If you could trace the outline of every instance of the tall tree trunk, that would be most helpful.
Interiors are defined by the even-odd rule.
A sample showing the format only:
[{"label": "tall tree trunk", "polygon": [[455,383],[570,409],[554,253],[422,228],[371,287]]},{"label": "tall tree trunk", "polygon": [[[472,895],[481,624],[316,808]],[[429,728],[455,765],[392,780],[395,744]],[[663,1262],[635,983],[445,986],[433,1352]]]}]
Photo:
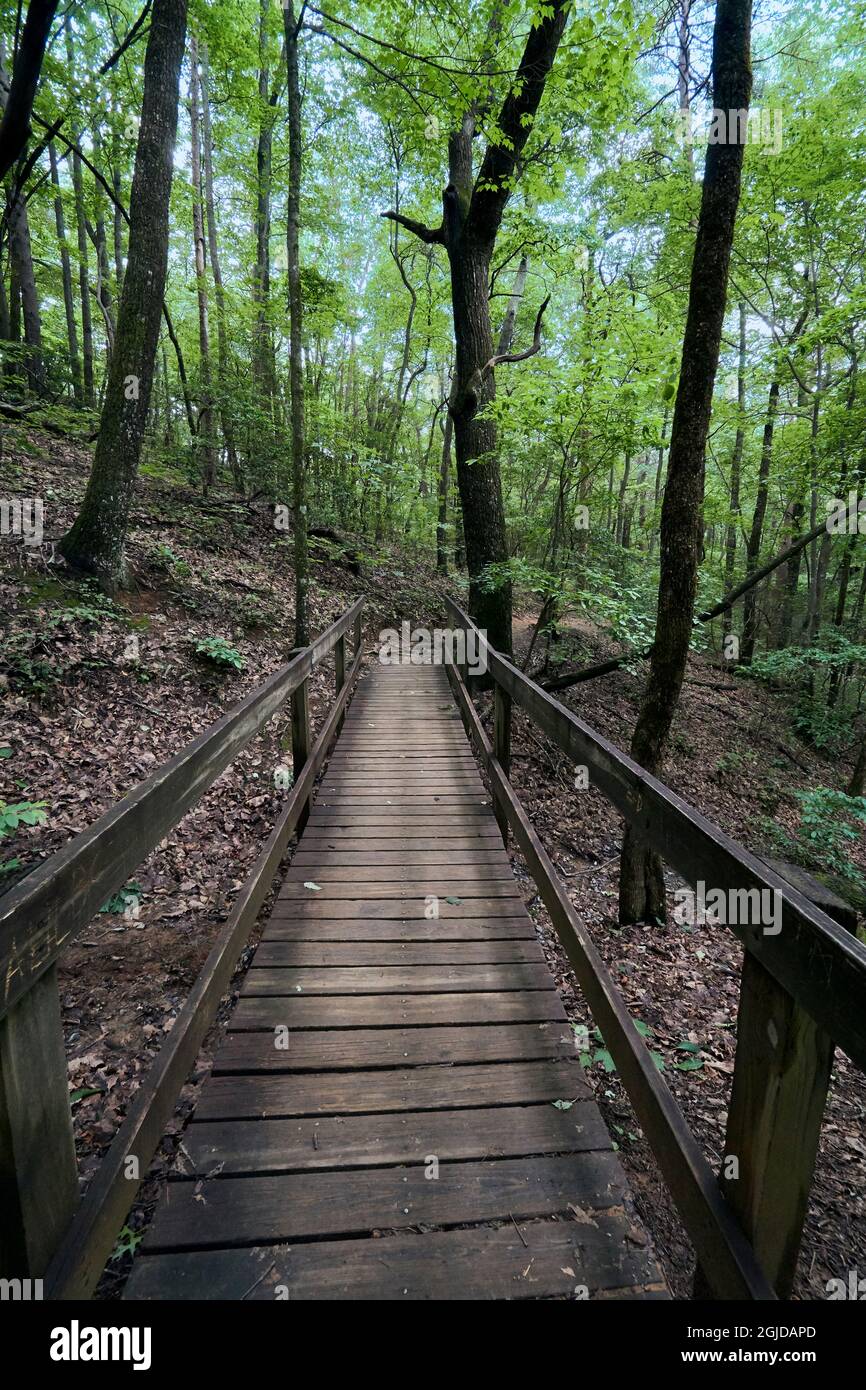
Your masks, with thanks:
[{"label": "tall tree trunk", "polygon": [[75,403],[82,404],[83,390],[71,266],[56,154],[53,142],[49,142],[48,149],[51,181],[55,191],[54,196],[55,223],[61,260],[62,281],[71,377]]},{"label": "tall tree trunk", "polygon": [[214,483],[216,475],[216,454],[214,440],[210,353],[209,313],[202,186],[199,60],[197,39],[190,34],[190,49],[189,109],[191,134],[192,217],[198,312],[199,344],[199,370],[201,385],[201,400],[199,412],[197,439],[201,465],[203,490],[206,496]]},{"label": "tall tree trunk", "polygon": [[10,189],[11,200],[8,212],[10,258],[20,299],[24,343],[28,350],[25,359],[25,367],[28,389],[35,393],[42,393],[45,387],[42,345],[42,327],[41,310],[33,263],[28,214],[23,192]]},{"label": "tall tree trunk", "polygon": [[180,69],[184,52],[187,0],[153,0],[145,61],[142,110],[130,204],[129,250],[118,322],[116,349],[112,356],[94,462],[79,516],[60,545],[68,562],[99,577],[110,588],[124,580],[124,550],[129,514],[149,409],[166,276],[173,155],[177,127]]},{"label": "tall tree trunk", "polygon": [[[491,259],[504,212],[518,175],[523,151],[567,22],[568,0],[553,0],[530,30],[515,78],[508,90],[476,178],[473,167],[473,144],[481,112],[473,105],[449,139],[449,182],[443,193],[443,222],[433,230],[396,212],[386,213],[428,243],[444,244],[448,255],[455,343],[454,442],[470,583],[468,604],[479,626],[486,630],[493,646],[511,653],[512,586],[506,581],[494,587],[485,584],[485,570],[508,560],[506,528],[495,424],[486,411],[495,397],[495,356],[489,304],[489,280]],[[498,30],[498,12],[491,23],[491,41]]]},{"label": "tall tree trunk", "polygon": [[[448,501],[450,484],[453,419],[450,400],[445,412],[441,458],[437,482],[437,529],[436,533],[437,551],[437,572],[448,575],[448,548],[447,543]],[[445,382],[443,370],[443,393]]]},{"label": "tall tree trunk", "polygon": [[[632,756],[651,773],[659,773],[683,682],[692,630],[702,533],[706,447],[725,311],[729,265],[740,190],[744,132],[733,143],[708,144],[683,346],[681,372],[673,418],[667,480],[661,517],[660,578],[657,620],[649,674],[631,745]],[[713,107],[724,112],[748,109],[751,92],[751,0],[717,0],[713,44]],[[626,922],[665,917],[665,895],[661,864],[629,826],[624,836],[620,884],[620,918]]]},{"label": "tall tree trunk", "polygon": [[301,183],[302,179],[302,122],[298,48],[299,28],[293,0],[284,0],[284,20],[288,85],[289,168],[287,202],[287,248],[290,325],[290,374],[295,586],[296,594],[295,629],[295,647],[305,646],[309,640],[307,624],[308,556],[305,456],[302,301],[299,256]]},{"label": "tall tree trunk", "polygon": [[730,491],[729,495],[731,516],[726,533],[724,592],[732,587],[735,572],[737,541],[740,523],[740,491],[742,462],[744,449],[746,420],[745,415],[746,389],[745,382],[746,360],[746,303],[741,299],[738,306],[739,322],[739,347],[737,389],[738,410],[735,443],[731,462]]},{"label": "tall tree trunk", "polygon": [[256,261],[254,272],[253,294],[256,310],[253,350],[253,375],[258,387],[259,397],[269,416],[273,419],[276,385],[272,335],[270,323],[270,242],[271,220],[272,145],[275,96],[269,96],[268,30],[271,0],[259,0],[259,71],[258,76],[259,126],[256,150],[256,208],[255,223]]},{"label": "tall tree trunk", "polygon": [[[772,462],[773,442],[780,390],[780,382],[774,381],[770,387],[764,428],[756,498],[751,528],[747,543],[746,556],[747,575],[754,572],[758,566],[769,493],[769,480]],[[740,649],[740,659],[743,664],[751,663],[757,638],[758,621],[757,588],[751,588],[745,593],[743,609],[743,631]]]},{"label": "tall tree trunk", "polygon": [[201,53],[201,74],[205,202],[207,221],[208,249],[214,284],[217,314],[218,372],[220,416],[228,464],[237,489],[243,494],[245,484],[244,475],[238,458],[234,434],[234,425],[228,403],[229,379],[229,356],[225,294],[220,260],[214,196],[213,157],[213,142],[210,103],[210,84],[207,46],[203,46]]}]

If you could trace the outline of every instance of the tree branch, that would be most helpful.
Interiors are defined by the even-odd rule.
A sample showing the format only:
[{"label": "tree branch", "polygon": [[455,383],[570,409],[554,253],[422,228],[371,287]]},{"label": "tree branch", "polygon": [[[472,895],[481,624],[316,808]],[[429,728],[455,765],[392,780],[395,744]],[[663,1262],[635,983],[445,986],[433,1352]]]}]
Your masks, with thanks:
[{"label": "tree branch", "polygon": [[428,244],[444,244],[444,226],[440,224],[438,228],[433,229],[415,220],[394,211],[385,211],[379,215],[384,218],[391,220],[411,232],[424,242]]},{"label": "tree branch", "polygon": [[540,306],[535,323],[533,341],[532,345],[528,348],[519,352],[506,352],[495,354],[487,363],[482,374],[484,375],[498,365],[516,363],[525,360],[539,352],[541,347],[541,329],[543,316],[550,301],[549,294]]},{"label": "tree branch", "polygon": [[23,151],[31,132],[31,115],[50,29],[57,9],[57,0],[31,0],[23,29],[20,47],[16,55],[11,81],[0,125],[0,181],[8,173]]}]

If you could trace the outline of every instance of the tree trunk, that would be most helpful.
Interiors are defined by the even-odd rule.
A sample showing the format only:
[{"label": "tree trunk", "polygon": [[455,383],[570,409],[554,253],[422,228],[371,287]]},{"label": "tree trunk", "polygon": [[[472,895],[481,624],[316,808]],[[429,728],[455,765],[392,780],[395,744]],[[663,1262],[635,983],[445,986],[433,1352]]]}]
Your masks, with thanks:
[{"label": "tree trunk", "polygon": [[295,585],[295,647],[305,646],[309,640],[307,621],[308,558],[304,410],[302,297],[299,260],[300,204],[302,176],[302,121],[298,49],[299,25],[295,15],[294,0],[284,0],[284,19],[288,84],[289,167],[287,201],[287,247],[290,326],[290,373]]},{"label": "tree trunk", "polygon": [[116,587],[124,578],[124,549],[130,509],[149,409],[166,276],[169,226],[169,204],[178,113],[179,80],[186,30],[186,0],[153,0],[145,61],[142,110],[131,196],[128,257],[118,322],[116,350],[112,355],[93,467],[79,516],[61,544],[61,551],[72,565],[98,576],[109,587]]},{"label": "tree trunk", "polygon": [[210,103],[210,88],[207,46],[203,46],[201,53],[202,118],[205,197],[209,256],[214,284],[217,314],[218,378],[221,422],[228,464],[237,489],[242,494],[245,487],[244,475],[238,458],[234,435],[234,426],[228,402],[229,378],[229,356],[225,296],[219,252],[213,181],[213,142]]},{"label": "tree trunk", "polygon": [[[490,264],[503,214],[519,173],[522,154],[567,22],[568,0],[551,0],[536,24],[530,28],[518,69],[506,95],[476,178],[473,169],[473,141],[478,128],[479,107],[472,105],[449,138],[449,182],[443,193],[443,222],[435,231],[397,213],[387,213],[426,242],[443,244],[448,254],[455,343],[454,440],[468,570],[470,611],[495,648],[511,653],[511,583],[485,584],[487,567],[506,563],[508,555],[495,423],[485,412],[495,397],[494,350],[489,301]],[[499,17],[496,11],[490,25],[491,37],[498,29]]]},{"label": "tree trunk", "polygon": [[730,509],[731,515],[726,535],[724,590],[728,591],[733,583],[736,564],[737,541],[740,523],[740,495],[741,471],[745,438],[745,414],[746,392],[745,382],[746,360],[746,303],[741,300],[738,305],[739,321],[739,350],[737,388],[738,411],[735,443],[731,463],[730,492]]},{"label": "tree trunk", "polygon": [[448,519],[448,497],[450,485],[451,457],[453,422],[449,404],[445,414],[442,449],[437,485],[437,571],[444,575],[448,574],[447,525]]},{"label": "tree trunk", "polygon": [[[729,266],[741,181],[743,146],[739,141],[708,145],[682,353],[681,371],[672,426],[667,480],[661,517],[660,578],[657,623],[648,679],[631,745],[632,756],[651,773],[659,773],[684,677],[692,629],[702,534],[706,444],[724,320]],[[713,107],[724,112],[748,109],[751,91],[750,35],[752,0],[717,0],[713,45]],[[624,837],[620,885],[620,918],[625,922],[664,917],[665,899],[661,864],[628,826]]]},{"label": "tree trunk", "polygon": [[[769,480],[772,462],[773,440],[780,390],[780,382],[774,381],[770,387],[763,436],[756,500],[746,554],[747,574],[754,572],[758,566],[769,492]],[[744,596],[743,617],[743,632],[739,658],[743,664],[749,664],[753,658],[758,625],[757,590],[751,587]]]},{"label": "tree trunk", "polygon": [[190,116],[191,146],[192,217],[198,312],[199,344],[199,372],[201,384],[201,400],[198,420],[197,441],[201,464],[203,493],[207,495],[214,483],[216,475],[216,454],[214,442],[210,354],[209,314],[203,205],[200,115],[200,91],[198,46],[195,36],[190,34],[189,112]]},{"label": "tree trunk", "polygon": [[269,417],[273,420],[276,384],[272,337],[269,317],[270,295],[270,249],[273,111],[274,102],[269,95],[268,28],[271,0],[259,0],[259,72],[258,76],[259,126],[256,150],[256,211],[255,222],[256,262],[254,272],[253,296],[256,310],[253,350],[253,375],[258,387],[259,398]]},{"label": "tree trunk", "polygon": [[83,388],[70,258],[66,232],[65,220],[55,147],[53,142],[49,142],[48,149],[51,181],[55,191],[54,198],[55,223],[61,260],[62,281],[71,377],[75,403],[82,404]]}]

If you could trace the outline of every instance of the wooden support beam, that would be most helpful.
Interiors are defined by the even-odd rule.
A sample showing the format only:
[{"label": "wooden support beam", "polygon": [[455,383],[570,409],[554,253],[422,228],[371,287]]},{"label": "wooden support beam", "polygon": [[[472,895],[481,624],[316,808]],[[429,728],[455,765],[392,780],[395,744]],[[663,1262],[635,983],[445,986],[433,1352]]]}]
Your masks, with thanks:
[{"label": "wooden support beam", "polygon": [[[737,1048],[725,1148],[720,1183],[779,1298],[788,1298],[792,1290],[832,1070],[834,1041],[749,952],[744,953],[737,1027]],[[704,1275],[700,1272],[695,1292],[702,1293]]]},{"label": "wooden support beam", "polygon": [[[494,755],[506,777],[510,776],[511,756],[511,733],[512,699],[497,683],[494,688],[494,732],[493,747]],[[508,820],[507,815],[497,801],[495,808],[495,814],[506,848],[508,844]]]},{"label": "wooden support beam", "polygon": [[58,992],[56,967],[50,968],[0,1022],[0,1278],[41,1278],[73,1215],[78,1199],[78,1184],[67,1081],[67,1069]]},{"label": "wooden support beam", "polygon": [[[310,721],[308,680],[305,679],[294,691],[291,698],[291,730],[294,782],[297,783],[309,756],[310,742]],[[298,833],[302,834],[309,816],[310,803],[309,797],[301,809],[298,820]]]},{"label": "wooden support beam", "polygon": [[[335,692],[338,697],[345,683],[346,675],[345,669],[346,657],[346,647],[345,634],[339,638],[335,648]],[[341,732],[343,725],[343,717],[341,716],[337,729],[337,735]]]}]

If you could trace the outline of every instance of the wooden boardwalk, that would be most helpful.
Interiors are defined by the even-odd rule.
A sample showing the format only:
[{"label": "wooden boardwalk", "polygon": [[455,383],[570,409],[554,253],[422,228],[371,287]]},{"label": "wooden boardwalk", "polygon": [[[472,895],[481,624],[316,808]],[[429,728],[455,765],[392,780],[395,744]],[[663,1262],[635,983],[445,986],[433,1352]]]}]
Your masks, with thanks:
[{"label": "wooden boardwalk", "polygon": [[584,1285],[591,1297],[665,1297],[646,1235],[635,1224],[622,1170],[577,1060],[572,1033],[515,880],[445,674],[439,667],[377,667],[362,679],[197,1108],[184,1136],[184,1163],[169,1184],[130,1275],[128,1299],[482,1298],[572,1297]]}]

